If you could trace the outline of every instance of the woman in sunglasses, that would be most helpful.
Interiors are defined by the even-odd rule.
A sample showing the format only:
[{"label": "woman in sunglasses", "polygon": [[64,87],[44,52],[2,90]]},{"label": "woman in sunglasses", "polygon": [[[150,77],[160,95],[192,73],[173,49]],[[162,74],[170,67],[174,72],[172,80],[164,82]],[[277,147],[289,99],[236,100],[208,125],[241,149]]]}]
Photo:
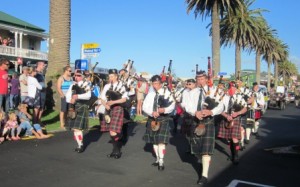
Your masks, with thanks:
[{"label": "woman in sunglasses", "polygon": [[68,65],[63,68],[63,75],[62,75],[58,78],[57,85],[57,90],[60,96],[61,100],[60,120],[60,128],[65,129],[65,124],[67,108],[68,104],[67,106],[66,98],[65,96],[69,88],[73,82],[73,80],[71,76],[72,71],[70,66]]}]

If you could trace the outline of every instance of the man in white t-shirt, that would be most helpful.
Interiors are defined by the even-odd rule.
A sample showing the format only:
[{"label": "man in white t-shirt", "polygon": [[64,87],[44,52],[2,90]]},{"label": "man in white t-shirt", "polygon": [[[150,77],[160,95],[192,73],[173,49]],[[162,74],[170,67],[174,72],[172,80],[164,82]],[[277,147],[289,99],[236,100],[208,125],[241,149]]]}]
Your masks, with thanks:
[{"label": "man in white t-shirt", "polygon": [[22,69],[22,73],[19,78],[20,84],[20,89],[21,101],[22,103],[25,99],[27,95],[28,97],[28,88],[27,84],[28,72],[28,67],[26,66],[25,65]]}]

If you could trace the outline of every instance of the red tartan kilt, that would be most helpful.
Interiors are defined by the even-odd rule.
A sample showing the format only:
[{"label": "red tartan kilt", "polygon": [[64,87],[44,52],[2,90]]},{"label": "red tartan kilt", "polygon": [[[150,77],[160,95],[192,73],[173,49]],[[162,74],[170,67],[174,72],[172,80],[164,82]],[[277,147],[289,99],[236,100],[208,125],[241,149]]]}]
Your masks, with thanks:
[{"label": "red tartan kilt", "polygon": [[121,133],[123,124],[124,111],[122,107],[120,106],[116,106],[112,108],[110,112],[111,121],[108,125],[105,121],[104,118],[102,119],[101,124],[101,130],[102,132],[111,131],[118,133]]},{"label": "red tartan kilt", "polygon": [[227,128],[224,126],[228,123],[227,122],[224,118],[220,123],[220,127],[219,129],[218,136],[219,138],[230,139],[235,138],[237,139],[241,139],[241,122],[240,117],[234,119],[234,124],[232,128]]},{"label": "red tartan kilt", "polygon": [[262,111],[260,110],[255,110],[254,115],[255,120],[261,119],[262,115]]}]

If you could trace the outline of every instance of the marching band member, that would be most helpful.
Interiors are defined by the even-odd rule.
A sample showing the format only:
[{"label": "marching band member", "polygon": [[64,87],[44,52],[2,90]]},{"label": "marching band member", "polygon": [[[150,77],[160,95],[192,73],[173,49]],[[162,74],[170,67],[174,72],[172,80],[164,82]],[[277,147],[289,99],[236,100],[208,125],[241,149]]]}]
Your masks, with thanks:
[{"label": "marching band member", "polygon": [[[262,115],[262,109],[264,106],[265,102],[263,94],[260,92],[258,92],[259,88],[259,87],[256,81],[255,83],[254,81],[253,86],[253,94],[252,94],[254,99],[252,103],[251,108],[253,109],[254,113],[254,117],[255,121],[254,125],[252,129],[252,133],[256,136],[258,137],[258,131],[260,119]],[[250,139],[251,130],[248,126],[248,128],[246,128],[246,142],[249,143]]]},{"label": "marching band member", "polygon": [[[248,88],[244,86],[242,81],[239,75],[238,76],[236,80],[236,85],[237,87],[236,94],[241,95],[244,99],[247,102],[248,106],[252,103],[254,98],[252,96],[252,91],[248,89]],[[241,128],[241,137],[240,142],[241,146],[241,150],[245,149],[245,147],[244,143],[248,144],[249,143],[245,137],[245,127],[246,129],[248,125],[247,122],[247,115],[243,115],[241,119],[242,119],[241,122],[242,124],[240,128]],[[250,112],[251,111],[247,110],[246,114],[249,114]],[[247,109],[249,109],[248,107]]]},{"label": "marching band member", "polygon": [[87,84],[84,79],[84,75],[83,71],[79,70],[75,70],[75,83],[72,84],[69,88],[66,94],[66,102],[75,105],[74,109],[73,107],[73,112],[76,111],[77,115],[72,117],[73,119],[68,118],[68,125],[69,129],[73,130],[74,134],[74,138],[79,146],[74,150],[79,153],[80,153],[84,151],[83,140],[83,130],[89,129],[88,128],[88,101],[91,97],[91,90],[89,86]]},{"label": "marching band member", "polygon": [[191,129],[191,153],[202,159],[202,177],[196,182],[201,186],[205,185],[208,181],[208,172],[211,159],[211,155],[213,155],[213,153],[215,142],[215,132],[214,121],[213,116],[220,114],[223,112],[224,105],[221,102],[217,104],[212,101],[214,91],[209,93],[209,88],[207,84],[208,79],[207,74],[203,71],[197,71],[196,80],[199,87],[193,91],[190,91],[190,97],[191,101],[185,106],[186,110],[193,118]]},{"label": "marching band member", "polygon": [[156,157],[156,161],[151,165],[158,166],[158,170],[160,171],[164,170],[164,158],[166,151],[166,145],[169,141],[170,129],[170,114],[174,111],[175,107],[175,103],[172,96],[171,97],[171,92],[167,89],[163,88],[161,77],[159,75],[155,75],[151,78],[153,89],[154,87],[154,92],[149,92],[146,97],[142,108],[144,112],[148,115],[148,118],[146,126],[146,131],[143,138],[146,143],[153,143],[153,149],[155,153]]},{"label": "marching band member", "polygon": [[230,82],[230,86],[228,91],[228,95],[224,96],[223,103],[225,107],[224,113],[223,111],[222,116],[223,117],[220,124],[220,128],[218,134],[218,138],[223,138],[229,140],[230,144],[231,155],[231,159],[234,164],[238,164],[239,160],[238,155],[239,145],[239,141],[241,138],[241,115],[243,115],[247,110],[247,104],[243,97],[239,94],[236,94],[236,89],[235,84],[234,82]]},{"label": "marching band member", "polygon": [[101,102],[104,106],[107,112],[105,117],[99,117],[101,122],[101,132],[105,132],[109,131],[113,146],[113,149],[111,153],[106,156],[112,158],[119,159],[121,156],[121,150],[122,144],[121,140],[122,136],[122,128],[123,124],[124,110],[122,106],[128,98],[127,96],[128,94],[123,84],[118,79],[118,71],[115,69],[109,69],[109,83],[105,85],[101,94],[100,99],[101,97]]},{"label": "marching band member", "polygon": [[135,79],[132,77],[130,75],[127,69],[124,68],[119,71],[119,73],[120,81],[122,82],[125,87],[125,88],[128,93],[128,100],[127,98],[126,103],[124,106],[124,118],[122,132],[123,136],[122,139],[123,143],[127,142],[128,136],[128,125],[131,120],[130,116],[130,112],[132,105],[135,100],[135,96],[136,96],[134,84],[135,83]]}]

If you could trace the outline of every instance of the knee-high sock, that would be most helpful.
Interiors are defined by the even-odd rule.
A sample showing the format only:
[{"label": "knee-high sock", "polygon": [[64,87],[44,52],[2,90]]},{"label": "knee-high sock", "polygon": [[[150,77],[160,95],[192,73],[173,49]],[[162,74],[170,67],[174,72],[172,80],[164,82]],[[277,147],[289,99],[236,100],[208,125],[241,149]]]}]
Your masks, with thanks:
[{"label": "knee-high sock", "polygon": [[253,132],[253,133],[257,133],[258,131],[259,126],[259,122],[257,120],[254,125]]},{"label": "knee-high sock", "polygon": [[251,128],[246,128],[246,140],[250,140]]},{"label": "knee-high sock", "polygon": [[158,164],[159,160],[158,147],[158,145],[157,144],[153,144],[153,150],[156,156],[156,161]]},{"label": "knee-high sock", "polygon": [[241,127],[241,146],[245,146],[244,145],[245,131],[243,127]]},{"label": "knee-high sock", "polygon": [[83,137],[83,135],[82,131],[74,131],[74,137],[78,145],[78,147],[82,146],[83,145],[82,141]]},{"label": "knee-high sock", "polygon": [[208,174],[210,162],[211,160],[211,156],[207,155],[203,155],[202,158],[202,176],[203,176],[207,178],[208,178]]},{"label": "knee-high sock", "polygon": [[163,165],[163,161],[165,153],[166,152],[165,147],[166,147],[165,144],[159,144],[158,147],[159,160],[159,164],[162,165]]}]

